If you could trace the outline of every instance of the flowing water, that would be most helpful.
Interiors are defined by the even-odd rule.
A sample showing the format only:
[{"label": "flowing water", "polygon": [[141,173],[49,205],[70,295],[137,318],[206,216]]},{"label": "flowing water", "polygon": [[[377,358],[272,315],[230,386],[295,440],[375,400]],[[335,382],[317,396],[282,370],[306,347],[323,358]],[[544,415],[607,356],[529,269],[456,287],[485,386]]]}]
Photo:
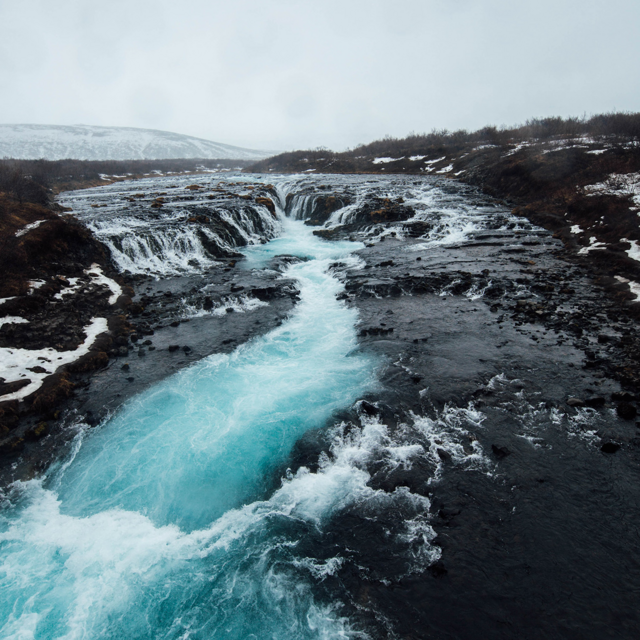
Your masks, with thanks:
[{"label": "flowing water", "polygon": [[214,355],[170,378],[128,403],[112,419],[79,442],[73,458],[41,480],[18,487],[19,498],[3,517],[3,637],[74,638],[160,637],[194,637],[267,638],[335,637],[347,631],[339,617],[316,605],[304,580],[296,576],[312,558],[296,557],[296,537],[301,526],[321,526],[339,504],[355,499],[363,481],[357,469],[335,463],[318,474],[299,472],[270,495],[271,473],[286,460],[296,440],[309,429],[321,427],[335,410],[349,405],[374,384],[374,364],[356,350],[355,313],[335,299],[343,285],[327,271],[331,259],[350,259],[353,243],[327,243],[315,238],[303,223],[287,221],[282,238],[249,252],[251,264],[259,264],[293,244],[309,261],[292,265],[286,275],[299,281],[302,297],[293,316],[279,328],[227,355]]},{"label": "flowing water", "polygon": [[[447,468],[460,470],[453,487],[495,482],[495,465],[479,442],[489,410],[448,404],[430,416],[416,414],[393,430],[359,400],[380,393],[380,361],[358,347],[358,312],[341,301],[345,289],[335,270],[365,268],[355,253],[363,243],[321,241],[303,221],[313,216],[319,195],[336,194],[345,203],[326,220],[326,229],[352,222],[370,197],[400,200],[415,211],[414,219],[389,226],[373,225],[360,231],[360,239],[369,242],[411,234],[411,224],[422,224],[421,239],[401,251],[414,263],[413,251],[462,246],[490,230],[493,238],[507,237],[518,252],[522,238],[539,232],[463,187],[408,177],[256,177],[230,176],[228,180],[194,177],[144,180],[68,194],[63,199],[109,248],[119,270],[156,277],[199,277],[242,251],[241,269],[270,269],[275,255],[297,256],[281,275],[297,280],[301,300],[281,326],[227,354],[210,355],[131,399],[99,427],[81,429],[69,454],[41,478],[16,484],[5,497],[0,519],[0,637],[15,639],[304,639],[365,638],[370,630],[354,613],[367,610],[370,594],[359,582],[365,580],[392,602],[394,584],[427,571],[441,556],[431,521],[429,492],[403,477],[414,467],[427,486],[441,482]],[[538,449],[541,429],[553,429],[565,418],[544,408],[535,413],[520,393],[514,414],[528,427],[521,429]],[[297,444],[316,431],[325,435],[324,445],[312,464],[286,469]],[[336,417],[355,404],[360,419],[357,429]],[[499,375],[485,386],[494,394],[511,383]],[[463,304],[483,295],[470,289]],[[274,215],[264,198],[274,201]]]}]

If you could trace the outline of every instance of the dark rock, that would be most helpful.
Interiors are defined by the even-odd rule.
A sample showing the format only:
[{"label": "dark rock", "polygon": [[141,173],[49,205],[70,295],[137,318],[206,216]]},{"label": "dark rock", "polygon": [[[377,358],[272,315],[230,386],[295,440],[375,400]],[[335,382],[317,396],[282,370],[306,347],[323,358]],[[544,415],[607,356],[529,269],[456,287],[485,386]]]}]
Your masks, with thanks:
[{"label": "dark rock", "polygon": [[36,366],[34,367],[30,367],[26,369],[30,371],[34,373],[49,373],[44,367],[40,366]]},{"label": "dark rock", "polygon": [[618,416],[625,420],[631,420],[635,418],[637,414],[637,410],[635,406],[627,402],[620,402],[616,408],[616,412]]},{"label": "dark rock", "polygon": [[585,406],[585,402],[581,399],[575,397],[571,397],[567,399],[567,404],[572,407],[581,407]]},{"label": "dark rock", "polygon": [[437,453],[440,459],[444,462],[451,463],[452,459],[451,455],[445,450],[441,448],[437,448]]},{"label": "dark rock", "polygon": [[49,428],[47,422],[39,422],[39,423],[27,431],[26,436],[27,440],[38,440],[46,436],[49,431]]},{"label": "dark rock", "polygon": [[168,349],[170,353],[171,352],[174,352],[178,350],[179,349],[179,345],[169,345]]},{"label": "dark rock", "polygon": [[191,347],[184,345],[182,348],[185,353],[188,353],[192,351]]},{"label": "dark rock", "polygon": [[611,396],[613,401],[618,401],[631,402],[635,400],[636,398],[634,395],[628,392],[614,392]]},{"label": "dark rock", "polygon": [[584,403],[587,407],[596,408],[600,408],[604,406],[606,401],[604,397],[599,396],[595,396],[585,399]]},{"label": "dark rock", "polygon": [[604,453],[611,454],[616,453],[620,448],[620,444],[613,442],[608,442],[602,443],[601,449]]},{"label": "dark rock", "polygon": [[0,396],[9,394],[14,393],[24,387],[31,383],[31,379],[26,379],[5,383],[0,383]]},{"label": "dark rock", "polygon": [[500,445],[492,444],[492,451],[494,455],[498,460],[502,460],[511,454],[511,452],[506,446]]},{"label": "dark rock", "polygon": [[439,560],[428,568],[432,575],[437,578],[441,578],[445,576],[448,572],[444,564],[441,560]]},{"label": "dark rock", "polygon": [[376,406],[366,400],[362,400],[359,404],[358,407],[361,412],[371,417],[376,416],[380,416],[381,412]]},{"label": "dark rock", "polygon": [[128,371],[130,370],[130,366],[129,363],[126,363],[122,365],[121,368],[123,371]]},{"label": "dark rock", "polygon": [[171,327],[178,327],[180,323],[180,322],[176,320],[177,321],[172,321],[170,324]]}]

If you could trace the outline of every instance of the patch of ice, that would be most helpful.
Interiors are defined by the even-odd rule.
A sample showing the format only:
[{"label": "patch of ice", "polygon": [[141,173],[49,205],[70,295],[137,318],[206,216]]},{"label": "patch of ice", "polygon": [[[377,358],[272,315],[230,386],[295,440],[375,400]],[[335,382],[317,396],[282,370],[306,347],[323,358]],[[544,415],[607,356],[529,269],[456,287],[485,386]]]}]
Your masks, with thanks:
[{"label": "patch of ice", "polygon": [[431,165],[436,164],[442,161],[446,160],[446,156],[445,156],[432,160],[426,160],[425,163],[427,165]]},{"label": "patch of ice", "polygon": [[16,232],[15,236],[20,237],[24,235],[30,231],[38,227],[43,223],[47,221],[45,220],[40,220],[35,222],[34,222],[27,225],[22,229]]},{"label": "patch of ice", "polygon": [[453,170],[453,165],[451,164],[437,171],[435,172],[439,174],[447,173]]},{"label": "patch of ice", "polygon": [[571,233],[575,234],[582,233],[584,232],[582,228],[578,225],[572,225],[570,229]]},{"label": "patch of ice", "polygon": [[386,157],[376,158],[371,162],[374,164],[383,164],[398,161],[404,159],[404,155],[403,157],[397,158]]},{"label": "patch of ice", "polygon": [[29,323],[29,320],[21,317],[15,316],[6,316],[0,319],[0,328],[5,324],[14,324]]},{"label": "patch of ice", "polygon": [[[87,353],[98,335],[107,331],[107,320],[103,318],[93,318],[91,323],[83,329],[87,339],[75,350],[59,352],[52,348],[33,350],[2,347],[0,351],[0,376],[8,382],[14,382],[23,379],[30,379],[31,383],[14,393],[6,394],[1,397],[2,401],[22,399],[40,388],[45,378],[56,371],[60,367],[76,360]],[[43,373],[35,373],[27,369],[39,366],[44,368],[46,364],[49,369]]]},{"label": "patch of ice", "polygon": [[594,150],[591,150],[586,152],[587,154],[598,155],[605,153],[608,150],[606,149],[598,149]]},{"label": "patch of ice", "polygon": [[423,159],[427,156],[423,155],[421,156],[417,155],[415,156],[410,156],[409,159],[411,161],[418,161]]}]

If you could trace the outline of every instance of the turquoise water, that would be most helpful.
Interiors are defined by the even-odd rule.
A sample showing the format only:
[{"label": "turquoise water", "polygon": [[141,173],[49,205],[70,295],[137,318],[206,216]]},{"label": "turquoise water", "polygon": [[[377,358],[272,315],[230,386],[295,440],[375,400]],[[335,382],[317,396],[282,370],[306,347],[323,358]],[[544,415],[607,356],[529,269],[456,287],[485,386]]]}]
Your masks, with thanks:
[{"label": "turquoise water", "polygon": [[297,439],[307,430],[323,426],[335,410],[349,405],[375,384],[373,362],[356,350],[356,312],[335,299],[343,285],[327,271],[333,259],[352,260],[353,243],[327,243],[314,237],[303,223],[285,220],[283,237],[247,251],[249,267],[262,267],[271,256],[289,252],[311,260],[290,266],[286,276],[298,279],[302,297],[292,316],[277,329],[227,355],[213,355],[171,377],[127,403],[109,422],[88,433],[68,462],[43,481],[23,483],[3,515],[0,533],[0,626],[2,638],[336,638],[354,635],[336,607],[314,601],[313,581],[338,565],[298,556],[295,545],[307,526],[320,527],[338,508],[356,498],[366,483],[366,474],[349,463],[326,465],[313,474],[303,469],[272,492],[273,472],[281,468]]}]

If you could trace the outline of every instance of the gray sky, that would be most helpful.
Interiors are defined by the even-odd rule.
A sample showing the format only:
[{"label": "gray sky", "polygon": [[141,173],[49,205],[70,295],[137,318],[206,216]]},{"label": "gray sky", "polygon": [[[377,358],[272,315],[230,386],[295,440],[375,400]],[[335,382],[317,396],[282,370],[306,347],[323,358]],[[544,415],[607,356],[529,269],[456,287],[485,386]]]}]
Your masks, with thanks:
[{"label": "gray sky", "polygon": [[168,130],[241,146],[269,149],[285,149],[324,146],[339,150],[388,135],[397,136],[439,128],[478,128],[487,124],[517,124],[533,116],[592,114],[612,110],[640,111],[640,0],[306,0],[55,0],[0,0],[0,123],[81,124],[129,126]]}]

